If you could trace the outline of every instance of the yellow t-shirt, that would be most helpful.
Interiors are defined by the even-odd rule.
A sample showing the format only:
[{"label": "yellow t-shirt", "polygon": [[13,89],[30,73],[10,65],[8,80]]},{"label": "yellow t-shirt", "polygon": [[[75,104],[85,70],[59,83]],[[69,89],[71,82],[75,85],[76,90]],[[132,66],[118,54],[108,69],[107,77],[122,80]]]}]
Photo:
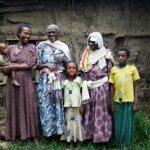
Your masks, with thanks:
[{"label": "yellow t-shirt", "polygon": [[[117,102],[133,102],[134,100],[134,91],[133,82],[136,80],[140,79],[139,74],[136,67],[132,65],[127,65],[123,68],[120,68],[116,66],[112,67],[111,70],[109,80],[110,83],[114,84],[114,90],[115,88],[114,97],[114,101]],[[121,96],[121,101],[120,98],[120,94]]]}]

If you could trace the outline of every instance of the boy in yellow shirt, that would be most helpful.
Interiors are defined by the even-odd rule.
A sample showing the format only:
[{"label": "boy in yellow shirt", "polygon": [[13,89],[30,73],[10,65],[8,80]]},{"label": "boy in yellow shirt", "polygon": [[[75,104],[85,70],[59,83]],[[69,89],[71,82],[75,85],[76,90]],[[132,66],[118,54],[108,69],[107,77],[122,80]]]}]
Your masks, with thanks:
[{"label": "boy in yellow shirt", "polygon": [[130,53],[129,49],[125,47],[120,47],[117,52],[117,56],[118,66],[115,66],[111,68],[110,76],[109,80],[111,87],[111,107],[114,114],[115,132],[115,136],[117,145],[121,148],[125,146],[130,148],[133,142],[134,128],[134,112],[136,112],[138,108],[138,98],[137,94],[138,92],[138,87],[137,80],[139,80],[140,79],[139,74],[135,66],[127,64],[127,61],[130,55]]}]

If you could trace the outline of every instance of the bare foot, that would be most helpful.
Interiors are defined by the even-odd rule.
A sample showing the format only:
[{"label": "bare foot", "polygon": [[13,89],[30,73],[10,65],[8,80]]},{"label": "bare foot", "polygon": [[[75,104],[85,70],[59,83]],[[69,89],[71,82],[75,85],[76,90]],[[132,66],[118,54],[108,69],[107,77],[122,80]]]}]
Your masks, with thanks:
[{"label": "bare foot", "polygon": [[39,147],[39,138],[35,137],[34,140],[34,144],[35,142],[36,147]]},{"label": "bare foot", "polygon": [[19,88],[20,85],[18,81],[16,80],[12,80],[12,84],[15,86],[18,86]]}]

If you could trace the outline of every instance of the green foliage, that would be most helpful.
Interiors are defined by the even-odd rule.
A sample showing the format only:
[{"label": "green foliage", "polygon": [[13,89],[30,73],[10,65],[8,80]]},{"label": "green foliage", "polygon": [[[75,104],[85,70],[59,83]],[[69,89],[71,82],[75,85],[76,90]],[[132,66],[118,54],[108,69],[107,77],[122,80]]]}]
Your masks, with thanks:
[{"label": "green foliage", "polygon": [[150,149],[150,120],[146,114],[143,112],[142,111],[138,112],[135,116],[135,121],[136,125],[135,130],[135,139],[134,150],[146,150]]},{"label": "green foliage", "polygon": [[[143,112],[142,113],[142,109],[140,106],[140,111],[135,114],[135,137],[134,146],[133,144],[132,150],[149,150],[150,148],[150,120],[147,115]],[[57,138],[53,138],[51,139],[42,137],[40,140],[39,146],[37,148],[32,139],[23,142],[19,141],[13,142],[11,143],[7,150],[66,150],[67,145],[66,142],[59,141],[59,139]],[[91,143],[93,142],[86,141],[79,145],[79,150],[98,150],[101,148],[97,145],[95,145]],[[112,138],[112,139],[105,149],[110,150],[117,150],[117,147],[116,147],[114,138]],[[127,148],[124,148],[124,150],[127,150]]]}]

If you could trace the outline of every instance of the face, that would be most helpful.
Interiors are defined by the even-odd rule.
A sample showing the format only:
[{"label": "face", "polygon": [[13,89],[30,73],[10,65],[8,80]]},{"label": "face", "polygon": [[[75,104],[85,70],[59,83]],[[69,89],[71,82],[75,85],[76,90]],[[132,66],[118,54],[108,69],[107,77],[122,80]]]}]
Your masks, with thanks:
[{"label": "face", "polygon": [[47,34],[49,39],[51,42],[56,42],[54,41],[58,40],[59,31],[58,33],[57,29],[48,29],[48,30]]},{"label": "face", "polygon": [[117,55],[117,59],[119,63],[119,65],[126,65],[128,57],[126,52],[124,51],[118,51]]},{"label": "face", "polygon": [[75,75],[77,71],[77,67],[76,64],[72,63],[68,63],[70,64],[67,64],[67,68],[66,71],[67,69],[67,74],[71,76],[74,76]]},{"label": "face", "polygon": [[20,41],[25,44],[28,43],[31,37],[31,29],[27,27],[23,27],[23,28],[20,34],[19,33]]},{"label": "face", "polygon": [[95,51],[95,50],[99,49],[98,46],[98,45],[95,41],[91,41],[89,38],[88,45],[90,49],[90,50]]},{"label": "face", "polygon": [[8,54],[8,50],[7,45],[3,44],[1,44],[0,47],[0,53],[4,55],[7,55]]}]

